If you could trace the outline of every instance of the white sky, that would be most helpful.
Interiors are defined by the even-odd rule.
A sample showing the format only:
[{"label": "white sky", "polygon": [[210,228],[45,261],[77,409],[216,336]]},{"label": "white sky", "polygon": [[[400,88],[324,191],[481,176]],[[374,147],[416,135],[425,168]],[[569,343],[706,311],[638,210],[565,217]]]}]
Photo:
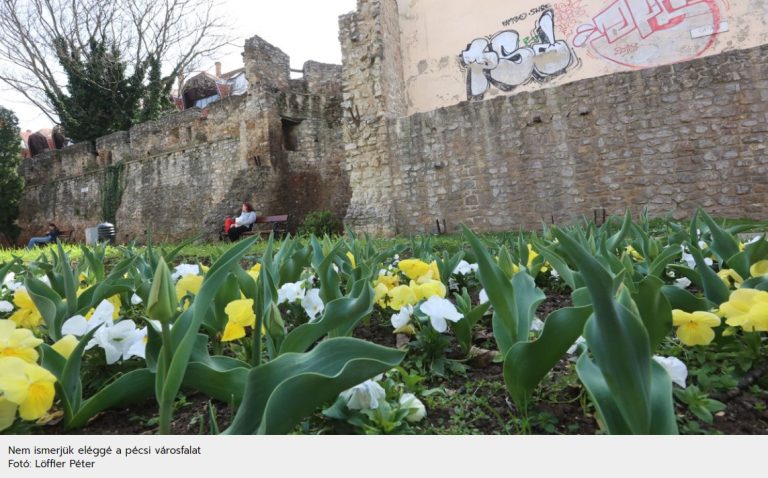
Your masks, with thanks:
[{"label": "white sky", "polygon": [[[242,66],[242,46],[246,38],[257,35],[284,51],[291,57],[291,68],[300,69],[306,60],[314,60],[327,63],[341,63],[341,54],[338,38],[338,17],[356,9],[356,0],[219,0],[232,22],[232,35],[236,37],[235,42],[238,46],[222,50],[220,60],[223,64],[222,69],[226,72]],[[35,131],[44,128],[52,127],[50,120],[38,110],[29,104],[23,96],[4,89],[0,91],[0,105],[13,110],[19,119],[19,125],[22,131],[28,129]],[[210,65],[201,65],[213,73],[213,59]]]}]

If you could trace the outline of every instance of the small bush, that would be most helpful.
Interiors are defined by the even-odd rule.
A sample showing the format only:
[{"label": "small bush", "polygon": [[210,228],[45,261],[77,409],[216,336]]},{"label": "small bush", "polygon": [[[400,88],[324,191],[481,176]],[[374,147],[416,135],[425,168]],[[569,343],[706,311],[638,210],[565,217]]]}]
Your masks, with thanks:
[{"label": "small bush", "polygon": [[298,233],[307,235],[312,234],[321,237],[327,234],[329,236],[340,233],[342,229],[342,222],[330,211],[326,210],[310,212],[305,218],[303,223],[298,229]]}]

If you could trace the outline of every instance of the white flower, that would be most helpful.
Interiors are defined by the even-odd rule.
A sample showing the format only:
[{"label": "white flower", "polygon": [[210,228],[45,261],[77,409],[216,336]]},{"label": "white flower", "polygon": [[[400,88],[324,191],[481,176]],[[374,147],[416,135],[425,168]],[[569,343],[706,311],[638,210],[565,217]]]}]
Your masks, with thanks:
[{"label": "white flower", "polygon": [[14,305],[10,302],[6,301],[2,300],[4,301],[0,301],[0,313],[10,312],[14,310]]},{"label": "white flower", "polygon": [[479,294],[479,298],[480,304],[484,304],[490,301],[489,300],[486,290],[485,292],[485,289],[481,289],[480,293]]},{"label": "white flower", "polygon": [[43,276],[39,276],[38,279],[39,280],[44,283],[48,286],[50,287],[51,286],[50,279],[45,275],[41,275]]},{"label": "white flower", "polygon": [[314,322],[323,311],[324,309],[324,304],[319,295],[320,293],[320,289],[312,289],[307,292],[301,300],[301,304],[310,319],[310,322]]},{"label": "white flower", "polygon": [[129,352],[137,340],[144,341],[144,335],[136,328],[136,324],[131,320],[123,320],[112,326],[100,328],[95,334],[92,342],[104,349],[106,354],[106,360],[107,364],[112,364],[121,358],[125,361],[133,355]]},{"label": "white flower", "polygon": [[685,276],[674,281],[674,286],[679,288],[682,289],[687,289],[687,287],[691,285],[691,281],[687,278]]},{"label": "white flower", "polygon": [[539,333],[543,330],[544,326],[544,322],[538,318],[534,318],[534,319],[531,324],[530,329],[532,331]]},{"label": "white flower", "polygon": [[200,269],[198,265],[194,264],[179,264],[174,268],[174,272],[171,276],[172,280],[176,281],[182,277],[189,275],[199,275]]},{"label": "white flower", "polygon": [[23,287],[23,283],[15,281],[15,273],[9,271],[6,275],[3,281],[3,285],[11,291],[14,292],[19,289]]},{"label": "white flower", "polygon": [[132,305],[138,305],[142,303],[143,301],[140,296],[138,296],[135,292],[131,297],[131,299],[130,300]]},{"label": "white flower", "polygon": [[127,357],[136,356],[141,358],[145,358],[146,353],[147,335],[147,327],[138,330],[136,334],[135,339],[133,343],[126,353]]},{"label": "white flower", "polygon": [[295,283],[286,283],[282,285],[278,291],[278,304],[281,304],[287,302],[291,303],[303,298],[305,294],[304,284],[303,280]]},{"label": "white flower", "polygon": [[672,380],[672,382],[678,384],[681,388],[686,388],[686,380],[688,373],[686,365],[682,361],[675,357],[671,357],[653,356],[653,359],[658,363],[663,366],[670,376]]},{"label": "white flower", "polygon": [[746,241],[745,246],[758,242],[761,238],[763,236],[759,235],[756,235],[758,236],[755,236],[747,242]]},{"label": "white flower", "polygon": [[458,292],[459,290],[459,283],[452,277],[450,277],[448,281],[448,286],[449,290]]},{"label": "white flower", "polygon": [[[101,324],[105,324],[105,327],[111,327],[113,324],[113,319],[114,305],[107,300],[102,300],[95,310],[89,321],[83,315],[77,315],[70,318],[62,324],[62,335],[70,335],[81,336],[86,334]],[[89,342],[89,348],[92,346]]]},{"label": "white flower", "polygon": [[340,394],[341,398],[346,401],[346,404],[349,409],[359,410],[374,409],[378,408],[380,400],[384,400],[386,396],[386,392],[379,384],[372,380],[371,379],[345,391]]},{"label": "white flower", "polygon": [[[695,269],[696,265],[695,259],[693,257],[690,253],[688,253],[684,246],[681,246],[683,252],[682,255],[682,259],[687,265],[691,269]],[[704,260],[705,264],[710,267],[714,264],[711,258],[705,257]]]},{"label": "white flower", "polygon": [[671,278],[675,278],[676,276],[674,270],[668,270],[666,273],[667,277]]},{"label": "white flower", "polygon": [[454,322],[458,322],[464,315],[459,313],[453,304],[449,300],[441,298],[437,296],[433,296],[420,305],[420,310],[429,317],[432,327],[441,334],[447,330],[447,320]]},{"label": "white flower", "polygon": [[394,329],[399,329],[404,326],[407,325],[411,318],[413,313],[413,306],[407,305],[403,306],[397,314],[393,314],[391,318],[391,323]]},{"label": "white flower", "polygon": [[468,275],[477,271],[479,266],[476,264],[469,264],[467,261],[461,260],[454,270],[453,269],[453,274],[462,275]]},{"label": "white flower", "polygon": [[556,279],[560,278],[560,273],[559,275],[558,271],[553,268],[550,271],[550,273],[551,277]]},{"label": "white flower", "polygon": [[579,345],[582,344],[586,343],[586,339],[582,336],[581,335],[567,351],[568,354],[574,354],[577,350]]},{"label": "white flower", "polygon": [[426,409],[423,403],[412,393],[404,393],[399,400],[401,407],[409,409],[409,414],[405,417],[408,422],[416,423],[426,417]]}]

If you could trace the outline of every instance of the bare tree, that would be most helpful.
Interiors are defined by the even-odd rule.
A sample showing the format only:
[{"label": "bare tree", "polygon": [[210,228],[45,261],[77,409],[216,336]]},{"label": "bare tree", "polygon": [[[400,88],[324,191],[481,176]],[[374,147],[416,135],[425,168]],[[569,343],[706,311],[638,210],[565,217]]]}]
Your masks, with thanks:
[{"label": "bare tree", "polygon": [[[67,79],[59,63],[63,47],[68,55],[76,55],[87,61],[91,42],[103,43],[119,49],[123,61],[130,67],[139,68],[153,59],[162,63],[163,81],[171,84],[178,74],[193,69],[200,60],[208,57],[230,41],[225,20],[217,14],[216,0],[0,0],[0,80],[23,95],[55,122],[55,111],[51,99],[65,95]],[[111,85],[93,85],[105,89]]]}]

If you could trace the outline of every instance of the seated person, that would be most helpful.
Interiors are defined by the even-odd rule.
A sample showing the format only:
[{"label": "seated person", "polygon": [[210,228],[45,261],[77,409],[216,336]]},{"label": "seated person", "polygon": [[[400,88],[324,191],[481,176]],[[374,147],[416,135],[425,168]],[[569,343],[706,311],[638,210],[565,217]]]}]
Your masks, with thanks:
[{"label": "seated person", "polygon": [[237,241],[244,232],[252,230],[253,225],[256,220],[256,214],[251,204],[245,201],[242,205],[241,214],[235,219],[235,223],[229,228],[228,236],[232,242]]},{"label": "seated person", "polygon": [[27,245],[27,249],[33,249],[37,245],[47,244],[48,243],[55,242],[61,233],[60,231],[54,223],[48,223],[48,233],[46,236],[36,237],[32,237]]}]

